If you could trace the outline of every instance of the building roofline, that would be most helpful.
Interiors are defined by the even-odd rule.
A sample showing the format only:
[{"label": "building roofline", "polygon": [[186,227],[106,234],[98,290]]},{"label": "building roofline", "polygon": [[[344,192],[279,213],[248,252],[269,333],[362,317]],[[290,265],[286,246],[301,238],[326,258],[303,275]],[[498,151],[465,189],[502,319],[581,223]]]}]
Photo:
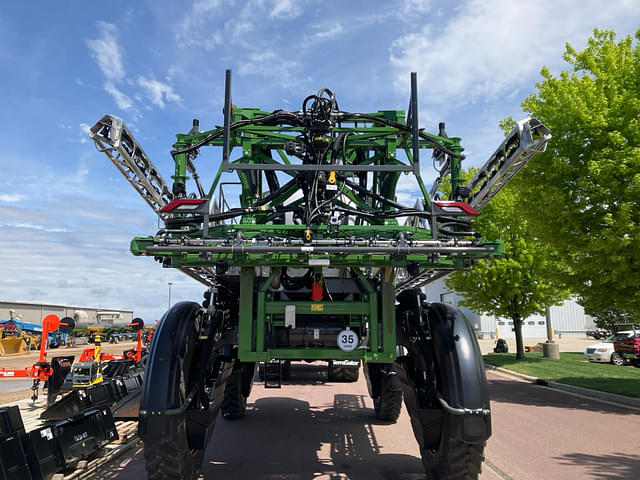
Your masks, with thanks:
[{"label": "building roofline", "polygon": [[70,309],[77,309],[81,310],[84,309],[100,311],[119,312],[133,313],[133,310],[119,309],[109,309],[102,307],[79,306],[58,304],[53,303],[35,302],[9,301],[4,300],[0,300],[0,305],[4,304],[19,305],[31,306],[52,307],[56,307]]}]

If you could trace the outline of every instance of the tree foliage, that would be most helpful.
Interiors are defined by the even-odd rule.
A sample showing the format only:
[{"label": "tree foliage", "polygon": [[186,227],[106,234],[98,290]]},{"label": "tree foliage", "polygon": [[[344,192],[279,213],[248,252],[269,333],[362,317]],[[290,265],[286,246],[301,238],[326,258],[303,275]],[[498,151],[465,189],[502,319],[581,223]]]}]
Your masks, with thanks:
[{"label": "tree foliage", "polygon": [[516,190],[507,186],[483,209],[476,226],[477,231],[487,240],[501,239],[505,245],[505,256],[486,260],[479,260],[478,264],[467,271],[457,272],[447,278],[446,285],[465,297],[461,304],[470,308],[474,311],[512,319],[516,335],[517,358],[523,358],[522,324],[526,318],[533,314],[542,314],[548,306],[558,303],[568,296],[567,292],[555,284],[552,279],[557,277],[557,271],[562,264],[549,246],[540,242],[532,235],[528,221],[520,207],[520,197]]},{"label": "tree foliage", "polygon": [[542,69],[543,80],[537,84],[537,91],[522,102],[523,109],[546,124],[551,130],[553,137],[546,153],[535,158],[516,182],[523,193],[523,205],[527,210],[532,232],[559,253],[567,264],[568,269],[558,271],[563,282],[579,295],[587,313],[596,313],[614,309],[640,313],[640,44],[640,29],[634,39],[628,36],[616,43],[614,32],[596,30],[586,48],[580,53],[567,43],[564,59],[571,66],[572,72],[564,71],[556,78],[546,67]]},{"label": "tree foliage", "polygon": [[616,309],[612,309],[594,314],[596,326],[600,329],[612,332],[631,329],[633,326],[639,324],[636,316]]}]

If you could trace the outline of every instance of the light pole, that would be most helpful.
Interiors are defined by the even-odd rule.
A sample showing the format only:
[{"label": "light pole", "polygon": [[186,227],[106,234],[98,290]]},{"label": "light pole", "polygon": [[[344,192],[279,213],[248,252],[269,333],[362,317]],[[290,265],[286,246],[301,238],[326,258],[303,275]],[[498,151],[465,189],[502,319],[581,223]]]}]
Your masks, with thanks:
[{"label": "light pole", "polygon": [[168,306],[169,310],[171,306],[171,290],[172,282],[168,282]]},{"label": "light pole", "polygon": [[547,341],[543,345],[543,357],[559,360],[560,359],[559,350],[559,344],[554,341],[554,332],[551,323],[551,311],[550,307],[546,307],[546,313]]}]

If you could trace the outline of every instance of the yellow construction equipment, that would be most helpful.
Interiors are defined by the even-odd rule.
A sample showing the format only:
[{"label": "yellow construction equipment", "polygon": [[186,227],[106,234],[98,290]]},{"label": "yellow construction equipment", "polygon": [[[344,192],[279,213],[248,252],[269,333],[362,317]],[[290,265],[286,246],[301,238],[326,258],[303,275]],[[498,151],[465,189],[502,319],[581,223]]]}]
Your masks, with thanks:
[{"label": "yellow construction equipment", "polygon": [[7,356],[23,354],[29,352],[29,347],[27,343],[23,337],[8,337],[0,339],[0,356]]}]

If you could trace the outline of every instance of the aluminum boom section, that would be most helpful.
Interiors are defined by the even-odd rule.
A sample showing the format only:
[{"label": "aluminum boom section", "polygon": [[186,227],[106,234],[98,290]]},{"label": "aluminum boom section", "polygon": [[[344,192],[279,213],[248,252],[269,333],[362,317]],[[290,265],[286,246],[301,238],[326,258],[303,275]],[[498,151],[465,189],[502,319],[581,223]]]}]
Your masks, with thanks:
[{"label": "aluminum boom section", "polygon": [[547,143],[552,138],[549,129],[535,118],[527,118],[517,123],[517,125],[473,178],[467,186],[472,191],[466,202],[479,211],[500,191],[533,156],[546,150]]},{"label": "aluminum boom section", "polygon": [[167,205],[172,198],[171,189],[159,172],[157,168],[151,161],[120,118],[112,115],[106,115],[90,129],[89,136],[94,142],[98,150],[105,153],[112,162],[145,201],[149,204],[156,214],[165,219],[167,214],[160,213],[160,209]]},{"label": "aluminum boom section", "polygon": [[[90,129],[89,136],[94,142],[98,150],[105,153],[106,155],[138,193],[151,207],[156,214],[164,220],[168,215],[161,213],[160,209],[167,205],[172,198],[171,190],[157,168],[149,158],[121,119],[112,115],[106,115]],[[210,287],[215,285],[215,271],[208,267],[185,267],[179,269],[184,273],[203,284]]]},{"label": "aluminum boom section", "polygon": [[[550,130],[536,118],[527,118],[518,122],[515,128],[507,135],[505,139],[466,186],[467,192],[462,199],[468,203],[475,209],[479,211],[504,187],[529,160],[537,154],[544,152],[551,137]],[[448,172],[449,168],[444,168],[440,176],[431,189],[430,196],[434,196],[441,181]]]}]

